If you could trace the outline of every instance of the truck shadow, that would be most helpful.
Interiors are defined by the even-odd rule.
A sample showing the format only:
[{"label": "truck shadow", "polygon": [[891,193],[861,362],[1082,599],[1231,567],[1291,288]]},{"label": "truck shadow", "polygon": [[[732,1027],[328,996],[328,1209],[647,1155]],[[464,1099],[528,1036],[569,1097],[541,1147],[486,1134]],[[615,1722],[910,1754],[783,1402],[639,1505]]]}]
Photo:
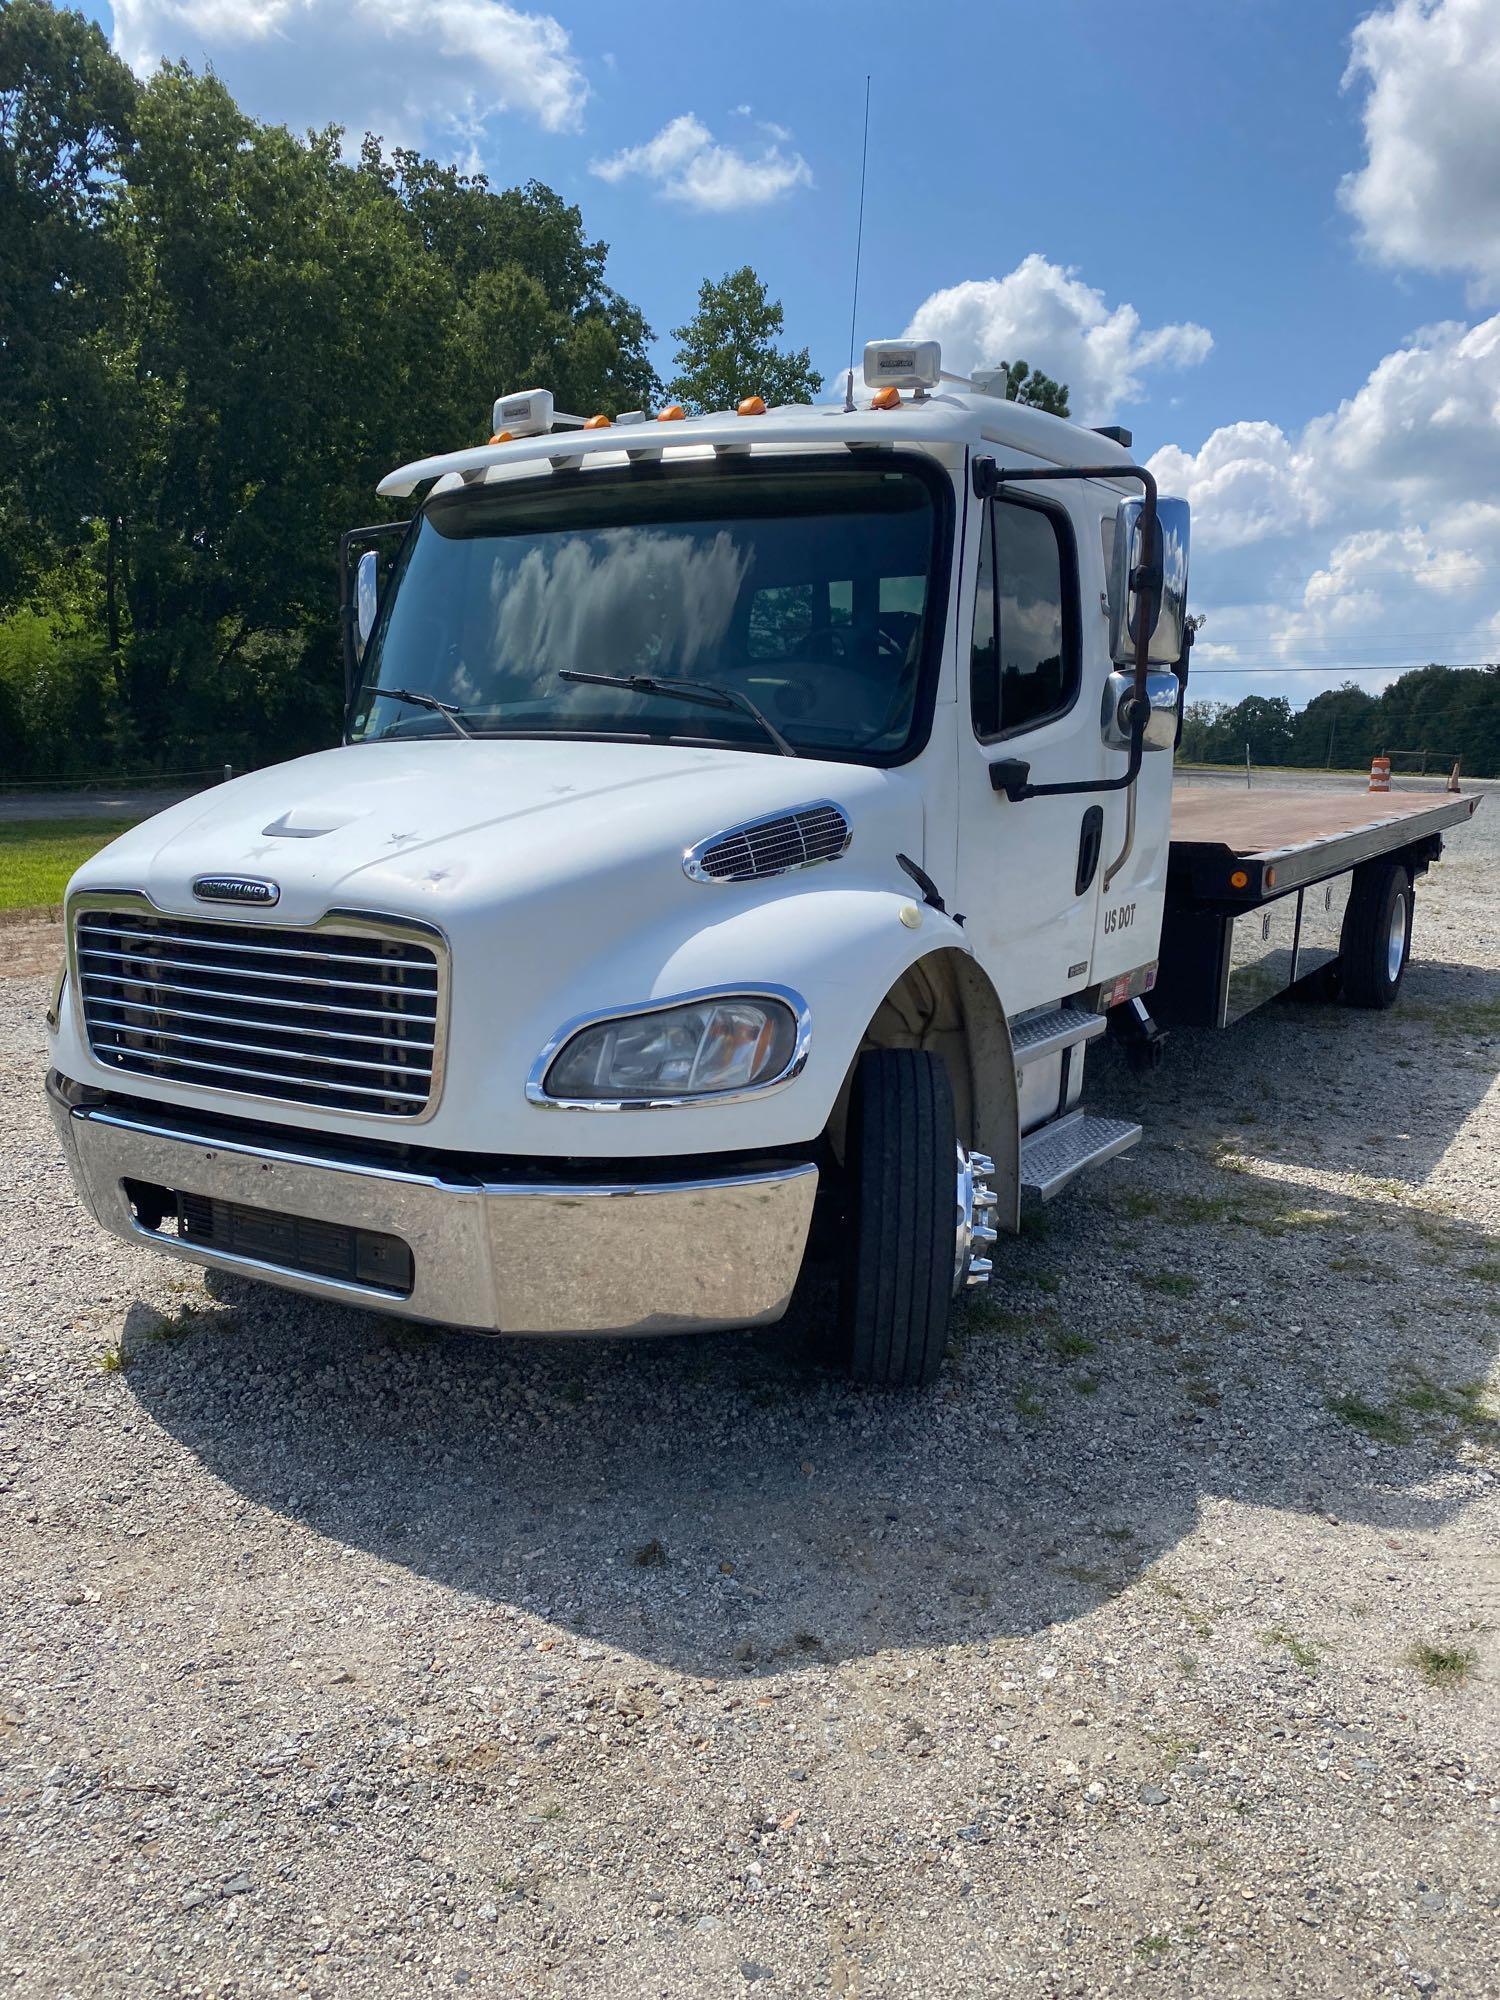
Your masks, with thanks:
[{"label": "truck shadow", "polygon": [[[250,1286],[220,1285],[189,1340],[155,1341],[139,1308],[127,1378],[144,1411],[237,1492],[325,1537],[482,1601],[534,1613],[590,1642],[696,1675],[758,1675],[904,1647],[986,1642],[1085,1617],[1125,1590],[1159,1593],[1166,1616],[1211,1622],[1215,1614],[1212,1556],[1167,1579],[1155,1567],[1218,1501],[1406,1531],[1436,1528],[1477,1489],[1465,1458],[1496,1455],[1497,1430],[1480,1390],[1496,1346],[1497,1242],[1446,1204],[1439,1165],[1494,1074],[1467,1033],[1434,1075],[1430,1016],[1361,1017],[1290,1003],[1230,1036],[1180,1034],[1168,1069],[1145,1079],[1105,1061],[1089,1095],[1146,1123],[1147,1143],[1062,1201],[1006,1254],[992,1296],[963,1315],[948,1376],[927,1398],[868,1396],[813,1368],[804,1357],[830,1300],[817,1274],[775,1332],[631,1344],[512,1343],[425,1331]],[[1488,1020],[1500,981],[1460,966],[1413,967],[1411,1006],[1436,1006],[1457,985]],[[1426,1057],[1410,1106],[1391,1103],[1393,1064],[1408,1045]],[[1351,1602],[1377,1587],[1351,1567]],[[1339,1039],[1341,1063],[1320,1059],[1324,1037]]]}]

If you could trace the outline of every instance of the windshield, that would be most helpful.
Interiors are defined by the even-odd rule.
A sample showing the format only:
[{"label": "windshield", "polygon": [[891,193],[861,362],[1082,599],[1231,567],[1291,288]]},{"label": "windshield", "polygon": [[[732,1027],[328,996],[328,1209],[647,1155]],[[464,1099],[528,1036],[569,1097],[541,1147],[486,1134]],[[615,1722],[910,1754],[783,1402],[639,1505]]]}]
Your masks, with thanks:
[{"label": "windshield", "polygon": [[911,746],[929,643],[929,610],[938,509],[927,477],[883,462],[798,469],[740,460],[706,468],[653,466],[630,473],[573,473],[434,497],[405,545],[368,649],[350,728],[354,741],[455,734],[442,713],[381,694],[382,687],[434,698],[457,709],[469,734],[486,736],[576,736],[722,743],[775,753],[765,731],[741,709],[690,706],[674,695],[571,683],[566,671],[689,679],[746,694],[797,751],[891,761]]}]

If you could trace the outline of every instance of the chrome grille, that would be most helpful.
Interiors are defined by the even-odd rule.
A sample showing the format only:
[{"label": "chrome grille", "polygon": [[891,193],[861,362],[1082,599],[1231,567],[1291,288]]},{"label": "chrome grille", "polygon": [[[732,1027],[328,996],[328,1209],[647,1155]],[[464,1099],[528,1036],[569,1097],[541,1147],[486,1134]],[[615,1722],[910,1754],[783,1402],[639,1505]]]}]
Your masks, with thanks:
[{"label": "chrome grille", "polygon": [[435,943],[412,931],[376,923],[296,929],[223,921],[201,922],[113,906],[78,911],[73,929],[78,989],[92,1055],[106,1068],[222,1091],[377,1116],[420,1118],[432,1103],[438,1074],[445,967]]},{"label": "chrome grille", "polygon": [[691,849],[684,858],[685,871],[694,879],[713,882],[734,882],[764,879],[817,862],[833,860],[845,851],[851,837],[851,826],[841,807],[825,801],[730,828]]}]

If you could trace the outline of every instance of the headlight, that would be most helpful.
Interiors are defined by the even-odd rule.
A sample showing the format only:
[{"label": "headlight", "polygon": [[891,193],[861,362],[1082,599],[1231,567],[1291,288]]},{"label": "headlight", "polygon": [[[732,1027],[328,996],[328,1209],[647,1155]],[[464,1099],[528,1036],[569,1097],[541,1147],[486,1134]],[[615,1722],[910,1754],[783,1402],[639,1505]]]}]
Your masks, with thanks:
[{"label": "headlight", "polygon": [[804,1004],[793,994],[777,997],[761,994],[703,996],[668,1006],[589,1022],[564,1032],[560,1046],[545,1052],[527,1092],[534,1100],[606,1106],[682,1102],[763,1088],[795,1075],[805,1058],[809,1022]]}]

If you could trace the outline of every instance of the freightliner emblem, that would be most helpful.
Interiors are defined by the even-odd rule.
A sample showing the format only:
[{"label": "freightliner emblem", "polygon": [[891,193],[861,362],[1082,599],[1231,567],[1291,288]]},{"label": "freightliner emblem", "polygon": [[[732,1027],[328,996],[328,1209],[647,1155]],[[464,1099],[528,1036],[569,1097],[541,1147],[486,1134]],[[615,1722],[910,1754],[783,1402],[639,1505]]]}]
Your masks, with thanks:
[{"label": "freightliner emblem", "polygon": [[195,879],[192,885],[193,895],[200,900],[232,904],[270,906],[279,900],[279,885],[267,879],[233,875],[207,875]]}]

